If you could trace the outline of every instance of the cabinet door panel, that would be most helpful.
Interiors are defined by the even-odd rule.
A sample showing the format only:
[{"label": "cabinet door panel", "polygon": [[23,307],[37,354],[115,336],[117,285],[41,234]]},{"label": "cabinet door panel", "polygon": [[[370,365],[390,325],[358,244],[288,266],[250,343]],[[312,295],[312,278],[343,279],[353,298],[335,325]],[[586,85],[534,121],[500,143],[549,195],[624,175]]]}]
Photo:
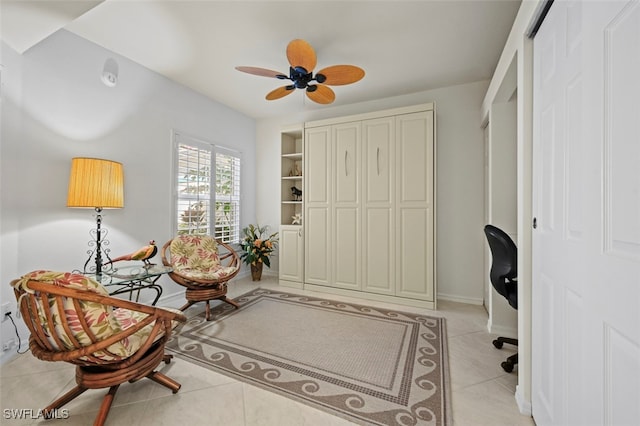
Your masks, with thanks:
[{"label": "cabinet door panel", "polygon": [[359,241],[359,209],[351,207],[347,208],[335,208],[334,225],[333,251],[334,259],[334,283],[336,287],[360,290],[359,275],[360,256]]},{"label": "cabinet door panel", "polygon": [[396,124],[397,133],[396,138],[398,185],[397,192],[397,202],[402,203],[414,202],[431,204],[433,197],[433,126],[432,111],[398,116]]},{"label": "cabinet door panel", "polygon": [[425,300],[433,300],[433,236],[430,232],[432,217],[431,210],[419,208],[406,208],[399,211],[399,220],[400,226],[398,231],[396,295],[399,296]]},{"label": "cabinet door panel", "polygon": [[302,228],[299,226],[281,226],[280,233],[279,262],[279,275],[280,279],[298,282],[302,282],[303,278],[303,249]]},{"label": "cabinet door panel", "polygon": [[330,198],[331,154],[330,128],[315,128],[313,129],[307,129],[305,137],[305,171],[306,175],[305,182],[306,191],[303,195],[306,203],[330,203]]},{"label": "cabinet door panel", "polygon": [[364,168],[365,192],[365,203],[377,202],[392,203],[392,176],[391,172],[393,168],[394,158],[394,153],[392,149],[394,137],[394,123],[393,118],[386,118],[382,119],[368,120],[363,123]]},{"label": "cabinet door panel", "polygon": [[334,126],[333,130],[334,152],[333,150],[334,160],[333,166],[334,174],[334,186],[335,202],[340,203],[348,202],[353,203],[358,203],[359,163],[360,150],[359,146],[360,132],[360,123],[348,123],[340,126]]},{"label": "cabinet door panel", "polygon": [[329,256],[329,237],[331,234],[329,209],[326,207],[308,207],[305,219],[306,226],[305,241],[306,262],[305,263],[305,282],[313,284],[327,285],[330,281]]},{"label": "cabinet door panel", "polygon": [[434,176],[433,111],[427,111],[396,116],[396,206],[397,231],[396,260],[396,296],[433,301],[434,297],[435,268],[434,261],[434,213],[433,208],[434,188]]},{"label": "cabinet door panel", "polygon": [[395,245],[393,236],[394,232],[393,214],[391,208],[367,208],[365,213],[363,261],[363,265],[364,273],[362,286],[365,291],[382,294],[394,294],[394,277],[393,266]]}]

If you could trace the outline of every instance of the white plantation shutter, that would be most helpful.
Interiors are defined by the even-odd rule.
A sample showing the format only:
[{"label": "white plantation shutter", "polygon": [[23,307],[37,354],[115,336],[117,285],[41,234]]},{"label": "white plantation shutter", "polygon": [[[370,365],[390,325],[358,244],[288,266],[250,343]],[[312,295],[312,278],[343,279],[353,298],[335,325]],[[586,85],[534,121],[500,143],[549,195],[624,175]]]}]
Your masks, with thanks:
[{"label": "white plantation shutter", "polygon": [[241,159],[239,152],[216,146],[175,132],[174,137],[175,150],[174,173],[174,180],[176,184],[175,204],[176,234],[208,234],[229,243],[238,243],[240,231],[240,181]]},{"label": "white plantation shutter", "polygon": [[216,146],[215,151],[216,166],[215,183],[215,238],[220,239],[225,242],[239,242],[240,226],[240,158],[237,154]]}]

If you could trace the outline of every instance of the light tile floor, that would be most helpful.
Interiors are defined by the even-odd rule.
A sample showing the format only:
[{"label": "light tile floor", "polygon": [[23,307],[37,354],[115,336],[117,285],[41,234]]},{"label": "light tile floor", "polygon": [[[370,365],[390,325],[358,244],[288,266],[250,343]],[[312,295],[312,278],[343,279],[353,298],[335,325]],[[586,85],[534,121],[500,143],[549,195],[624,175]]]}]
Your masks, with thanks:
[{"label": "light tile floor", "polygon": [[[353,424],[347,421],[289,399],[241,382],[179,359],[174,358],[170,365],[162,365],[161,370],[182,384],[180,392],[174,395],[165,388],[147,380],[122,385],[117,394],[107,420],[107,425],[159,425],[289,426],[315,425],[328,426]],[[500,368],[500,362],[514,351],[506,346],[501,350],[494,349],[491,342],[495,336],[486,332],[487,315],[483,307],[449,302],[440,302],[437,310],[428,314],[446,317],[451,376],[453,416],[456,426],[506,426],[535,425],[532,418],[519,414],[514,396],[518,370],[508,375]],[[68,419],[53,419],[48,421],[28,419],[10,419],[6,409],[33,409],[35,413],[74,385],[74,366],[63,363],[42,362],[27,352],[0,366],[0,425],[44,424],[49,425],[82,426],[92,424],[105,390],[89,390],[66,406],[70,415]],[[331,295],[304,292],[322,297],[390,308],[408,312],[425,312],[421,309]],[[258,287],[249,277],[231,282],[229,294],[232,298]],[[279,286],[276,277],[264,276],[259,286],[301,294],[302,291]],[[202,303],[189,308],[189,314],[204,308]]]}]

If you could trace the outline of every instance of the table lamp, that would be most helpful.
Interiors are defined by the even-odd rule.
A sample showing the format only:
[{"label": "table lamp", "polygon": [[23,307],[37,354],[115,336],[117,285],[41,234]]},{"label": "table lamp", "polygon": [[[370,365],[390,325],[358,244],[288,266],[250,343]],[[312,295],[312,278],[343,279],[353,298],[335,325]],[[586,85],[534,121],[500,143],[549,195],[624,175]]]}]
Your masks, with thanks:
[{"label": "table lamp", "polygon": [[[107,160],[92,158],[72,158],[68,192],[67,207],[92,208],[96,210],[96,228],[89,231],[93,240],[89,241],[89,247],[96,246],[86,252],[90,255],[84,266],[84,273],[94,272],[92,267],[86,269],[95,253],[95,274],[99,277],[102,273],[102,244],[109,244],[105,238],[108,230],[101,228],[102,217],[101,213],[103,209],[114,208],[122,208],[124,204],[124,184],[123,167],[121,163]],[[106,249],[105,254],[109,260],[108,249]]]}]

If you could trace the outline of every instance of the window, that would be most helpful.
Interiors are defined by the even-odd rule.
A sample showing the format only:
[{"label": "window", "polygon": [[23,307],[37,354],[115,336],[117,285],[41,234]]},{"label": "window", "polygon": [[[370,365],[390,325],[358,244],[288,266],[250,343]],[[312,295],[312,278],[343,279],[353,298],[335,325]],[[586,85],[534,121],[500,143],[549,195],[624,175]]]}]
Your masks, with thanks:
[{"label": "window", "polygon": [[174,169],[174,177],[176,184],[176,221],[178,234],[208,234],[227,243],[238,243],[240,238],[240,176],[241,160],[239,152],[200,141],[176,132],[174,136],[176,163]]}]

